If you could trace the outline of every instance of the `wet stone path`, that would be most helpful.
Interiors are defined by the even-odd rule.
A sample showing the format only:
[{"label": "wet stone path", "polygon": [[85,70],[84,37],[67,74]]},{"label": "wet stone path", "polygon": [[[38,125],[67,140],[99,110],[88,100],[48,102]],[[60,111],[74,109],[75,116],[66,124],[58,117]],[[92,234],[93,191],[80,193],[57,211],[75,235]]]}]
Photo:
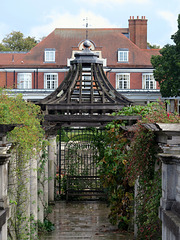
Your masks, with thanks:
[{"label": "wet stone path", "polygon": [[67,203],[62,201],[57,203],[53,207],[53,211],[49,217],[49,218],[55,225],[55,230],[40,237],[41,240],[74,240],[78,239],[84,240],[88,239],[95,240],[133,240],[133,235],[122,233],[118,231],[116,227],[112,226],[109,222],[108,217],[108,209],[106,203],[100,202],[69,202]]}]

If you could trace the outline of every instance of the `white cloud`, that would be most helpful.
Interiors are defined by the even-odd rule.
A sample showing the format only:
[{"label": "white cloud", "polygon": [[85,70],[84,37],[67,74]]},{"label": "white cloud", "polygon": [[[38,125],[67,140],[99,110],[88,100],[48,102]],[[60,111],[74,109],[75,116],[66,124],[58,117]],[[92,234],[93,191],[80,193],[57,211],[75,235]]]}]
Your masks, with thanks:
[{"label": "white cloud", "polygon": [[[129,2],[134,4],[137,3],[141,3],[145,4],[149,2],[149,0],[91,0],[90,3],[91,4],[101,4],[108,3],[110,7],[110,4],[121,4]],[[87,3],[87,0],[79,0],[82,2]]]},{"label": "white cloud", "polygon": [[92,0],[89,2],[86,1],[88,0],[78,0],[78,2],[80,1],[86,4],[91,4],[89,5],[95,4],[93,5],[101,4],[102,8],[103,6],[108,7],[106,6],[111,7],[112,3],[114,5],[121,5],[126,3],[127,4],[144,4],[142,5],[149,3],[150,3],[151,0]]},{"label": "white cloud", "polygon": [[10,33],[10,31],[13,31],[9,29],[9,26],[4,23],[0,22],[0,41],[1,43],[2,39],[6,37],[6,35]]},{"label": "white cloud", "polygon": [[177,30],[177,22],[178,14],[173,13],[169,11],[159,11],[158,13],[163,19],[167,21],[167,23],[171,29],[170,32],[171,30],[170,34],[174,34]]},{"label": "white cloud", "polygon": [[44,24],[32,28],[29,35],[38,38],[42,38],[40,37],[46,36],[56,28],[81,28],[85,27],[85,23],[86,23],[85,19],[88,18],[89,27],[96,28],[105,27],[107,28],[120,27],[110,23],[108,19],[103,17],[99,15],[96,15],[90,11],[81,10],[80,14],[75,15],[68,13],[69,12],[62,14],[58,13],[55,11],[53,11],[48,15],[44,17]]}]

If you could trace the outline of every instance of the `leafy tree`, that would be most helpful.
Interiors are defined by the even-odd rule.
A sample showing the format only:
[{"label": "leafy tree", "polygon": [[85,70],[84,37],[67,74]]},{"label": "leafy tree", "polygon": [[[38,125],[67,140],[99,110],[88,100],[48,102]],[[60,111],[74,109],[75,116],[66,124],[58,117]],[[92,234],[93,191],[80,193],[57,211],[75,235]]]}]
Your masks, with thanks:
[{"label": "leafy tree", "polygon": [[3,51],[28,51],[32,49],[37,43],[37,42],[34,37],[31,37],[29,36],[25,38],[23,34],[19,31],[14,31],[9,34],[2,40],[2,44],[0,44],[0,50]]},{"label": "leafy tree", "polygon": [[147,41],[147,46],[151,49],[160,49],[160,46],[158,45],[153,44],[153,45],[148,42]]},{"label": "leafy tree", "polygon": [[168,44],[163,47],[160,51],[161,55],[156,56],[152,56],[151,61],[153,67],[155,68],[154,73],[155,80],[158,81],[158,82],[160,86],[160,90],[163,97],[171,97],[176,96],[174,97],[180,96],[180,15],[179,13],[178,20],[178,30],[175,34],[171,36],[171,38],[174,42],[174,44],[172,45]]},{"label": "leafy tree", "polygon": [[1,43],[0,44],[0,51],[11,51],[11,49],[6,47]]}]

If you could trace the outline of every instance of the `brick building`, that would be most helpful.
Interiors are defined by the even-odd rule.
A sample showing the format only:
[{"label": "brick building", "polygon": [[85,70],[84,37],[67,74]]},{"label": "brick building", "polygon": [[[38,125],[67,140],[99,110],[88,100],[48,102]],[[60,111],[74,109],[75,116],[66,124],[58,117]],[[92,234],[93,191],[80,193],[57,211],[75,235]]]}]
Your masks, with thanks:
[{"label": "brick building", "polygon": [[[25,99],[35,101],[41,99],[50,94],[62,81],[69,70],[70,62],[74,57],[74,53],[82,50],[85,39],[88,38],[91,43],[90,49],[99,54],[99,58],[103,60],[104,70],[110,82],[117,90],[136,104],[145,104],[148,102],[157,100],[160,96],[159,89],[153,75],[153,69],[150,60],[151,56],[159,54],[159,49],[147,49],[147,20],[144,16],[140,18],[129,17],[129,28],[107,28],[91,29],[57,28],[39,43],[30,51],[25,53],[23,52],[18,53],[12,52],[8,53],[0,52],[0,87],[13,88],[11,91],[15,93],[22,92]],[[84,79],[89,77],[84,75]]]}]

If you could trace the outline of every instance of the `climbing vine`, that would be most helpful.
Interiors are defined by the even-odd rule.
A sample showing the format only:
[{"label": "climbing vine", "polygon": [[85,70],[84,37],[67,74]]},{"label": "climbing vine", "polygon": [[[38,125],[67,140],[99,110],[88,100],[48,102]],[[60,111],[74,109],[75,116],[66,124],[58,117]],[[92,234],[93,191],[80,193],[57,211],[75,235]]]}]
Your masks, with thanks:
[{"label": "climbing vine", "polygon": [[[128,122],[124,121],[123,122],[117,121],[108,124],[107,135],[105,139],[104,157],[102,159],[100,163],[102,167],[101,174],[104,186],[107,190],[109,197],[109,203],[111,211],[109,217],[111,222],[118,225],[120,229],[125,230],[133,229],[133,220],[137,224],[138,234],[137,239],[143,240],[148,239],[161,239],[161,224],[158,215],[158,208],[160,204],[161,190],[161,169],[159,160],[157,154],[160,150],[155,140],[155,135],[153,131],[147,129],[143,124],[150,123],[174,123],[180,122],[180,118],[177,114],[167,113],[165,103],[158,102],[149,104],[146,106],[140,106],[126,107],[121,111],[115,114],[127,116],[136,115],[141,116],[141,120],[131,127],[127,129]],[[134,188],[136,184],[137,190],[137,195],[134,197]],[[134,205],[136,209],[136,215],[134,220]]]},{"label": "climbing vine", "polygon": [[8,235],[9,239],[16,239],[20,240],[33,239],[37,239],[37,235],[33,233],[32,232],[35,232],[36,225],[32,224],[33,216],[29,217],[28,208],[27,207],[29,197],[30,199],[28,186],[30,171],[29,159],[35,158],[37,156],[37,152],[40,152],[42,148],[42,140],[44,136],[44,132],[41,126],[41,122],[43,119],[41,115],[40,108],[41,107],[37,106],[30,102],[23,101],[22,96],[18,95],[15,97],[10,97],[8,93],[4,90],[0,90],[0,124],[12,124],[16,127],[10,132],[8,136],[8,140],[12,143],[11,148],[11,160],[9,164],[9,188],[8,186],[11,209],[11,216],[8,223]]}]

